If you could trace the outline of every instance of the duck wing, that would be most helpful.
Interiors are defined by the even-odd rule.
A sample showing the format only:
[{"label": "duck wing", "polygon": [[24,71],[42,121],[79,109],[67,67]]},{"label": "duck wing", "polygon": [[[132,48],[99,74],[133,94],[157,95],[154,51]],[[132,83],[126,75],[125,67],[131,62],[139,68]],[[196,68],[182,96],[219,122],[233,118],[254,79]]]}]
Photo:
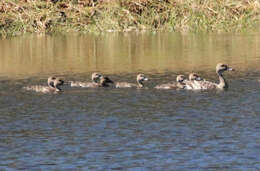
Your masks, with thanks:
[{"label": "duck wing", "polygon": [[99,87],[97,83],[89,82],[84,82],[74,81],[76,82],[71,81],[70,83],[71,87],[79,87],[88,88]]},{"label": "duck wing", "polygon": [[47,87],[49,86],[33,85],[35,86],[30,86],[24,87],[25,90],[38,92],[43,93],[48,93],[55,92],[55,89],[53,88]]},{"label": "duck wing", "polygon": [[177,84],[175,83],[165,83],[167,84],[163,84],[155,86],[156,89],[175,89],[179,88]]},{"label": "duck wing", "polygon": [[217,84],[209,81],[201,81],[200,83],[201,89],[216,89],[217,88]]}]

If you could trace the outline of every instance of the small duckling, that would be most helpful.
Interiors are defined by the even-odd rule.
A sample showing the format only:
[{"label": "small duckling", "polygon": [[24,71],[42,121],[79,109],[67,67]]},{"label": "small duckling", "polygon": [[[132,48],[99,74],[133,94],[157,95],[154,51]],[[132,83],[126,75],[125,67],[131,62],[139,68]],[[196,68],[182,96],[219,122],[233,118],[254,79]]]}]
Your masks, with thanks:
[{"label": "small duckling", "polygon": [[33,91],[37,92],[46,93],[57,93],[62,91],[63,90],[59,87],[61,86],[65,83],[64,82],[61,78],[57,78],[57,77],[52,76],[50,77],[49,77],[47,82],[48,86],[35,85],[33,86],[24,87],[25,90]]},{"label": "small duckling", "polygon": [[92,82],[87,82],[71,81],[70,83],[71,87],[82,87],[86,88],[89,87],[93,87],[98,86],[98,82],[101,76],[101,74],[94,72],[93,74],[92,72],[91,78]]},{"label": "small duckling", "polygon": [[147,81],[148,81],[148,78],[143,74],[138,74],[136,80],[137,80],[137,84],[125,82],[117,82],[115,85],[116,88],[132,88],[130,87],[142,88],[144,87],[144,83],[142,82]]},{"label": "small duckling", "polygon": [[232,68],[225,64],[220,63],[218,64],[217,64],[216,68],[216,72],[219,78],[219,83],[215,83],[207,81],[201,81],[200,83],[201,89],[222,89],[220,90],[228,89],[229,86],[228,85],[226,81],[223,76],[223,72],[228,71],[234,71],[234,69],[232,69]]},{"label": "small duckling", "polygon": [[185,80],[186,88],[186,89],[190,89],[197,90],[201,89],[200,81],[202,81],[202,79],[198,74],[194,73],[190,73],[189,76],[189,80]]},{"label": "small duckling", "polygon": [[114,82],[108,78],[109,77],[103,76],[101,74],[100,78],[100,82],[98,83],[93,84],[89,85],[89,88],[94,88],[105,87],[109,87],[109,83],[115,84],[114,83]]},{"label": "small duckling", "polygon": [[114,84],[114,82],[106,76],[101,76],[100,79],[100,84],[99,82],[100,87],[109,87],[109,83]]},{"label": "small duckling", "polygon": [[176,78],[176,82],[174,83],[170,83],[159,85],[158,85],[154,88],[159,89],[185,89],[186,87],[185,83],[183,82],[186,80],[184,75],[178,75]]}]

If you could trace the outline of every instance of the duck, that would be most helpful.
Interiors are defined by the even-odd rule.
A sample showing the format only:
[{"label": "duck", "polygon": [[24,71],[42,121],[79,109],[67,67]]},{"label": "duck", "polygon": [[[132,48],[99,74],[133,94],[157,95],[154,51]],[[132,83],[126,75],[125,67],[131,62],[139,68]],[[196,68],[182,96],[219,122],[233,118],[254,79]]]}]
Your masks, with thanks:
[{"label": "duck", "polygon": [[174,83],[168,83],[155,86],[156,89],[184,89],[186,88],[186,84],[184,82],[186,79],[184,75],[178,75],[176,78],[176,82]]},{"label": "duck", "polygon": [[235,70],[227,65],[228,64],[219,63],[216,66],[216,74],[218,75],[219,79],[219,83],[216,83],[204,80],[205,81],[200,81],[201,90],[202,89],[216,89],[225,90],[229,88],[228,84],[225,79],[223,75],[224,72],[227,71],[233,71]]},{"label": "duck", "polygon": [[71,88],[72,87],[85,87],[83,88],[91,87],[95,87],[99,85],[98,80],[99,82],[100,78],[102,75],[96,72],[94,72],[93,74],[92,72],[91,78],[92,82],[86,82],[74,81],[70,81]]},{"label": "duck", "polygon": [[130,88],[134,87],[139,88],[144,88],[144,83],[142,82],[147,81],[148,81],[148,79],[145,75],[141,73],[142,74],[138,74],[136,78],[137,82],[137,84],[125,82],[116,82],[115,87],[118,88]]},{"label": "duck", "polygon": [[88,87],[91,88],[95,88],[104,87],[108,87],[111,85],[109,84],[114,84],[114,82],[106,76],[101,75],[100,77],[100,81],[98,83],[92,84]]},{"label": "duck", "polygon": [[193,90],[197,90],[201,89],[201,84],[202,78],[196,73],[190,73],[189,76],[189,80],[184,80],[184,82],[186,85],[186,89]]},{"label": "duck", "polygon": [[52,76],[50,76],[47,80],[47,82],[48,86],[37,85],[24,87],[25,90],[33,91],[43,93],[55,93],[62,92],[62,89],[59,87],[62,86],[64,84],[64,80],[63,80],[60,78]]}]

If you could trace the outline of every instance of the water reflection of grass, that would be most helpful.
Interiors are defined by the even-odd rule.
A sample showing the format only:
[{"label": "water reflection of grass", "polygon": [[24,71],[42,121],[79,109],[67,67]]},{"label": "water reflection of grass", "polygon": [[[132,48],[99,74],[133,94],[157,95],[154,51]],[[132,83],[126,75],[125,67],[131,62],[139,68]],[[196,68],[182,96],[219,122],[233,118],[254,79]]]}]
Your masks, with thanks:
[{"label": "water reflection of grass", "polygon": [[260,4],[258,0],[248,0],[244,1],[236,0],[208,0],[206,1],[196,0],[141,0],[54,0],[6,0],[0,2],[0,36],[2,37],[19,35],[28,32],[47,33],[80,32],[125,31],[136,30],[162,30],[188,32],[229,32],[233,31],[237,32],[254,29],[259,19]]},{"label": "water reflection of grass", "polygon": [[82,73],[98,71],[99,72],[112,74],[141,72],[148,73],[169,72],[182,73],[196,72],[203,73],[212,73],[215,77],[215,67],[217,63],[221,62],[229,65],[236,69],[236,73],[259,73],[260,52],[259,47],[260,38],[259,34],[209,34],[191,34],[183,35],[179,33],[171,33],[161,32],[154,34],[149,32],[143,33],[116,33],[104,34],[97,36],[93,34],[89,34],[85,36],[77,36],[69,34],[65,36],[41,36],[33,34],[29,36],[23,36],[11,39],[0,40],[0,74],[10,76],[23,75],[27,76],[36,74],[37,75],[53,73]]}]

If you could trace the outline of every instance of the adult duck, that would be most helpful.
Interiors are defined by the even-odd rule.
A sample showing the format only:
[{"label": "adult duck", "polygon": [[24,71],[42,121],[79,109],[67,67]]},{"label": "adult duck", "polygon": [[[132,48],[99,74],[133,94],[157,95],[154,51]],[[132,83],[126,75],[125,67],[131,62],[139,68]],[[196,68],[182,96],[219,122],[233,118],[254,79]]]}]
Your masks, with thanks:
[{"label": "adult duck", "polygon": [[216,74],[217,74],[219,79],[219,83],[216,83],[208,81],[201,81],[200,83],[201,89],[218,89],[223,90],[228,89],[229,86],[224,77],[223,74],[226,71],[234,71],[234,69],[233,69],[226,64],[219,63],[218,65],[217,63],[216,70]]}]

